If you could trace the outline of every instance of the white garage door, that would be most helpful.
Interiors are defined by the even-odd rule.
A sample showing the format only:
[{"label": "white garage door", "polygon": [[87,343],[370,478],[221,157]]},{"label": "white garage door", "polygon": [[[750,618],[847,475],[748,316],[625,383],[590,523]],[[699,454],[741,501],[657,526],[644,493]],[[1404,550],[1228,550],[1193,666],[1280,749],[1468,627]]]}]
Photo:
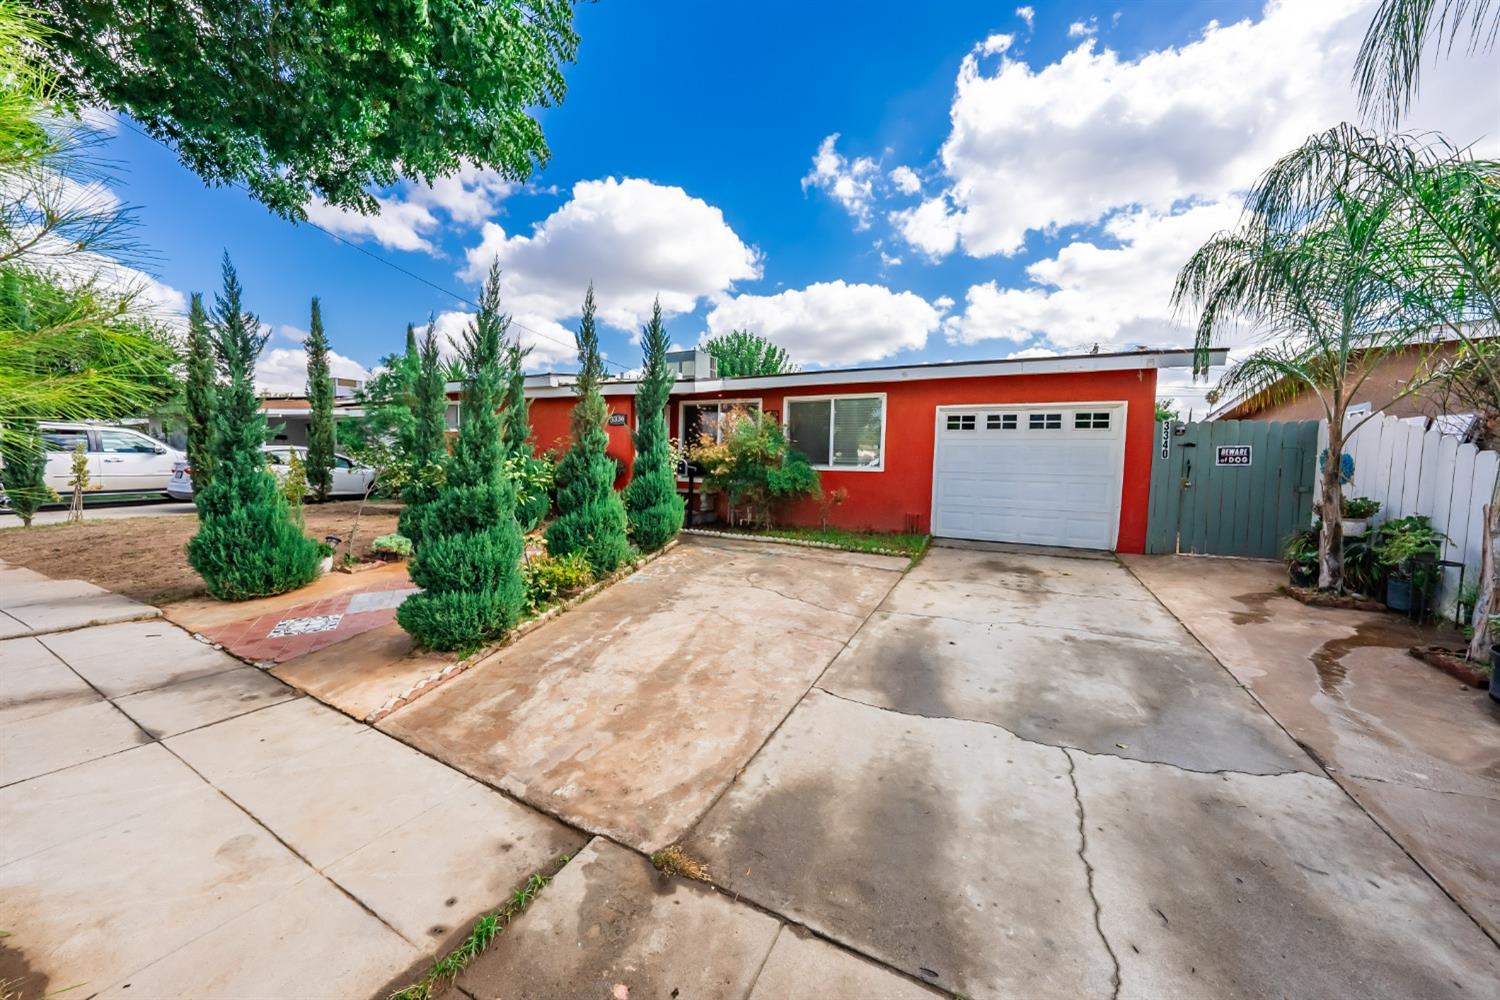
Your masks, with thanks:
[{"label": "white garage door", "polygon": [[1121,403],[1085,403],[1045,406],[938,407],[937,416],[932,523],[936,536],[1112,550],[1117,536],[1122,479],[1125,406]]}]

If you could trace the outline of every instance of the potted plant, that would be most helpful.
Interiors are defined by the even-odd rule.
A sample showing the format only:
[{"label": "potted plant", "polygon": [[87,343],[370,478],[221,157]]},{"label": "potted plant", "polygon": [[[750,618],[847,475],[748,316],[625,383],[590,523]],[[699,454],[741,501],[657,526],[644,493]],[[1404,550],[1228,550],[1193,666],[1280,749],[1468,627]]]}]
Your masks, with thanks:
[{"label": "potted plant", "polygon": [[1376,550],[1381,563],[1388,570],[1386,604],[1391,610],[1408,613],[1425,611],[1427,599],[1436,584],[1436,567],[1433,563],[1439,555],[1446,536],[1432,528],[1428,518],[1422,514],[1387,521],[1380,527]]},{"label": "potted plant", "polygon": [[1289,574],[1290,585],[1298,587],[1308,587],[1315,586],[1318,578],[1319,560],[1319,544],[1320,526],[1314,526],[1295,532],[1287,538],[1283,551]]},{"label": "potted plant", "polygon": [[1380,511],[1380,503],[1372,498],[1364,497],[1343,499],[1343,512],[1342,519],[1344,537],[1356,537],[1364,535],[1368,528],[1369,521]]}]

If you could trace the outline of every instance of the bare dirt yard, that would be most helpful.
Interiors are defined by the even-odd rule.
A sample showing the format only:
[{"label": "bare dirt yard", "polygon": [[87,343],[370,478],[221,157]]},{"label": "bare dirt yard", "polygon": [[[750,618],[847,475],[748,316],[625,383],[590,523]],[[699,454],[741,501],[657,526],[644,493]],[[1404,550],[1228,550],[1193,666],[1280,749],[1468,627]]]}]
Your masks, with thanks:
[{"label": "bare dirt yard", "polygon": [[[0,530],[0,560],[34,569],[53,578],[79,578],[144,602],[160,605],[206,594],[201,579],[188,564],[184,548],[197,529],[197,518],[192,514],[100,520],[76,525],[61,524]],[[359,504],[355,500],[306,505],[305,514],[307,534],[320,539],[329,534],[348,538]],[[389,502],[367,502],[359,524],[355,553],[362,558],[374,537],[394,532],[401,504]]]}]

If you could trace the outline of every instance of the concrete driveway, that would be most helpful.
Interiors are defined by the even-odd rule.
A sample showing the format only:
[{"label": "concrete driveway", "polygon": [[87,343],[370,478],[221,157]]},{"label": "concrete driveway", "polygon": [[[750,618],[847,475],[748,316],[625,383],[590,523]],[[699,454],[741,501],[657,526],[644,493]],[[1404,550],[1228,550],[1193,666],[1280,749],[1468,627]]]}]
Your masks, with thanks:
[{"label": "concrete driveway", "polygon": [[686,841],[688,852],[706,861],[723,889],[924,981],[967,996],[1077,997],[1082,996],[1476,996],[1500,979],[1500,953],[1467,916],[1348,798],[1123,566],[1112,560],[937,548],[900,582]]}]

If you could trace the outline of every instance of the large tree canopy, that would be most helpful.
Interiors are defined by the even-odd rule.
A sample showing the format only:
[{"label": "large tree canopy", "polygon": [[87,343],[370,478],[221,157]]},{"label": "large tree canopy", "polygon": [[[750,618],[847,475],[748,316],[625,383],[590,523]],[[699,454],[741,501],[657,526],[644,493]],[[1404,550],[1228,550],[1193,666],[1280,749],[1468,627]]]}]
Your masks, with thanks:
[{"label": "large tree canopy", "polygon": [[285,217],[301,218],[311,197],[368,213],[377,207],[369,189],[393,184],[400,176],[432,180],[472,162],[518,181],[546,162],[549,152],[534,112],[561,101],[565,88],[561,67],[576,55],[572,0],[350,0],[335,4],[286,0],[41,0],[63,88],[79,102],[103,104],[127,113],[158,138],[174,146],[184,163],[210,183],[243,183],[263,202]]},{"label": "large tree canopy", "polygon": [[751,331],[735,329],[729,333],[704,341],[703,348],[714,360],[718,377],[766,376],[799,371],[798,366],[791,361],[786,351],[765,338]]}]

